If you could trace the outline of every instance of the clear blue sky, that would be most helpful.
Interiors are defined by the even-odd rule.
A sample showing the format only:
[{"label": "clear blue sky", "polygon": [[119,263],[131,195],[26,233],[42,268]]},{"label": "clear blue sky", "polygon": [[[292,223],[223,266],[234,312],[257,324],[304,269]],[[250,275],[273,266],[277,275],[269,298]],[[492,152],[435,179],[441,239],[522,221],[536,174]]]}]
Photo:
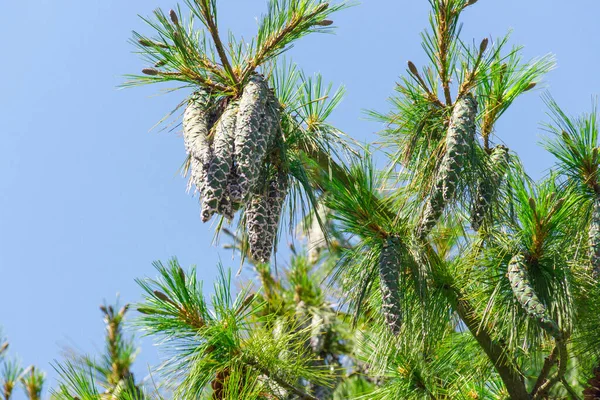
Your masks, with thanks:
[{"label": "clear blue sky", "polygon": [[[98,305],[120,291],[123,301],[138,301],[140,292],[133,278],[155,274],[150,262],[177,256],[183,265],[198,264],[203,279],[211,284],[219,257],[229,266],[238,266],[228,252],[211,246],[213,227],[200,223],[197,200],[185,193],[185,181],[176,174],[184,158],[183,141],[173,133],[148,130],[181,100],[181,94],[152,97],[157,88],[117,90],[123,74],[136,72],[145,67],[127,42],[132,30],[148,32],[136,14],[149,15],[155,7],[172,8],[175,1],[109,0],[9,0],[2,2],[0,86],[0,323],[10,340],[12,349],[26,365],[33,363],[48,371],[51,386],[56,377],[48,363],[60,356],[61,345],[74,345],[86,352],[102,347],[103,327]],[[361,141],[375,141],[378,124],[364,120],[361,109],[387,110],[386,100],[409,59],[420,65],[425,61],[418,34],[427,26],[428,1],[364,0],[363,4],[336,15],[337,34],[307,37],[289,53],[306,72],[321,72],[327,80],[347,86],[348,95],[332,118],[336,125]],[[513,28],[512,43],[524,44],[526,58],[552,53],[557,56],[558,69],[547,76],[547,86],[558,102],[573,113],[589,110],[592,96],[600,93],[600,28],[597,23],[600,7],[598,0],[561,1],[551,0],[482,0],[464,14],[464,38],[498,37]],[[498,125],[498,135],[524,158],[527,169],[536,178],[552,165],[552,158],[540,149],[538,123],[547,119],[539,90],[520,98]],[[256,29],[256,17],[264,11],[265,0],[221,0],[221,29],[229,28],[249,39]],[[145,341],[138,365],[138,372],[157,360],[154,348]]]}]

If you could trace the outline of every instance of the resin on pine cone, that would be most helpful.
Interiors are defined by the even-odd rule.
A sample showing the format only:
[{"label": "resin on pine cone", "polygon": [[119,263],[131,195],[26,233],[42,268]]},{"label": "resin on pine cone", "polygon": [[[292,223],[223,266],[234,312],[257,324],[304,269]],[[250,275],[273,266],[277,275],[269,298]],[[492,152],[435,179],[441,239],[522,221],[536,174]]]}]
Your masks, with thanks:
[{"label": "resin on pine cone", "polygon": [[427,236],[443,212],[446,206],[454,197],[463,167],[470,154],[475,136],[475,120],[477,113],[477,103],[472,94],[469,93],[458,99],[454,107],[446,137],[446,150],[436,175],[435,182],[424,208],[418,229],[417,236],[422,239]]},{"label": "resin on pine cone", "polygon": [[272,253],[277,234],[281,213],[288,189],[287,175],[282,172],[277,172],[270,180],[266,189],[261,193],[253,194],[246,208],[246,224],[248,235],[249,248],[252,258],[259,262],[265,263],[269,261]]},{"label": "resin on pine cone", "polygon": [[203,194],[202,209],[202,218],[203,222],[208,221],[215,212],[231,218],[231,206],[228,193],[227,194],[228,180],[233,162],[233,152],[236,118],[238,110],[237,103],[231,102],[226,108],[216,125],[215,133],[213,143],[213,155],[208,172],[207,179],[206,189]]},{"label": "resin on pine cone", "polygon": [[401,296],[399,284],[401,261],[401,253],[400,242],[397,237],[390,236],[386,240],[382,249],[379,261],[379,267],[380,287],[382,298],[382,311],[387,324],[392,332],[397,336],[400,332],[402,323],[401,302]]},{"label": "resin on pine cone", "polygon": [[244,88],[240,101],[236,124],[235,141],[235,158],[237,169],[240,201],[244,204],[257,184],[267,151],[268,139],[265,134],[265,120],[267,116],[267,109],[268,89],[266,83],[261,75],[253,75]]},{"label": "resin on pine cone", "polygon": [[186,152],[190,157],[190,186],[195,185],[200,193],[203,191],[208,170],[212,157],[212,149],[209,136],[211,127],[210,120],[210,105],[208,97],[203,92],[193,93],[185,109],[183,119],[183,136]]}]

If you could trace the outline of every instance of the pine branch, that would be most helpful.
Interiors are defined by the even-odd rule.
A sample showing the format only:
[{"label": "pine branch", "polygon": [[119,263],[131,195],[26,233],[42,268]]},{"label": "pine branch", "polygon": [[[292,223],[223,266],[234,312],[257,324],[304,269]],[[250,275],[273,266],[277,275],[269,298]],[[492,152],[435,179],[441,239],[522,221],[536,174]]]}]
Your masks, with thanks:
[{"label": "pine branch", "polygon": [[[501,377],[509,393],[515,399],[527,399],[529,395],[526,388],[522,375],[514,363],[512,363],[505,348],[492,339],[491,335],[482,323],[480,318],[476,314],[475,309],[458,288],[442,283],[441,287],[446,297],[488,357]],[[305,150],[308,156],[321,167],[327,178],[331,177],[350,187],[354,186],[352,179],[330,156],[315,149],[307,148]],[[373,202],[383,212],[394,220],[396,215],[382,205],[380,201],[373,194]],[[388,233],[379,226],[373,226],[373,235],[387,237]],[[429,246],[425,245],[430,258],[435,258],[435,251]],[[433,273],[433,285],[438,285],[437,276]],[[323,175],[316,175],[316,180],[324,179]],[[444,282],[448,279],[442,278],[440,282]]]},{"label": "pine branch", "polygon": [[205,24],[213,40],[216,49],[222,64],[233,82],[234,86],[238,85],[240,81],[233,70],[226,53],[221,39],[219,33],[216,20],[216,9],[214,6],[214,2],[210,0],[193,0],[200,8],[199,10],[202,22]]},{"label": "pine branch", "polygon": [[497,341],[492,338],[489,332],[485,329],[471,304],[466,299],[459,288],[449,287],[444,290],[447,297],[454,306],[454,308],[473,336],[491,361],[502,380],[507,390],[513,399],[528,399],[529,397],[523,377],[518,368],[508,357],[508,353],[504,347]]},{"label": "pine branch", "polygon": [[255,369],[275,382],[282,387],[291,392],[297,396],[301,399],[314,400],[320,400],[315,397],[307,393],[301,389],[291,384],[281,377],[275,372],[271,371],[260,366],[256,361],[244,357],[243,362],[249,366]]},{"label": "pine branch", "polygon": [[262,19],[257,39],[257,50],[246,60],[246,64],[240,75],[240,82],[244,82],[256,68],[283,51],[293,41],[311,32],[328,31],[332,21],[326,20],[327,16],[347,6],[342,3],[331,7],[328,2],[303,1],[293,0],[288,1],[282,0],[271,0],[268,14]]},{"label": "pine branch", "polygon": [[541,386],[545,383],[550,372],[553,366],[556,364],[558,355],[558,347],[554,346],[553,350],[549,356],[545,357],[544,363],[539,375],[532,389],[531,394],[532,397],[538,392]]},{"label": "pine branch", "polygon": [[557,341],[556,345],[558,349],[558,370],[554,376],[550,379],[545,381],[538,389],[533,395],[532,399],[535,400],[541,399],[546,397],[553,386],[557,383],[563,380],[566,372],[567,371],[568,355],[566,343],[563,341]]},{"label": "pine branch", "polygon": [[425,92],[429,101],[433,104],[442,108],[446,106],[439,100],[437,95],[433,93],[427,84],[421,76],[418,70],[412,61],[408,61],[408,67],[410,72],[416,79],[419,84]]},{"label": "pine branch", "polygon": [[45,374],[42,372],[37,370],[35,366],[31,366],[21,375],[20,379],[21,383],[25,390],[29,400],[41,400],[41,394],[44,382],[45,382]]}]

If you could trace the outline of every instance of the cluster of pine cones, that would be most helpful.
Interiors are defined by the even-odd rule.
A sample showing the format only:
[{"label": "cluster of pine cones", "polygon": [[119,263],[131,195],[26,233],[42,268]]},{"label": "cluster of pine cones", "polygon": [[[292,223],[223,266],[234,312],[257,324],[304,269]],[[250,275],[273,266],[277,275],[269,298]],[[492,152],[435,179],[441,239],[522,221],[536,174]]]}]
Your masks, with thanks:
[{"label": "cluster of pine cones", "polygon": [[280,124],[280,107],[278,101],[262,75],[256,74],[249,79],[239,99],[226,98],[215,102],[207,93],[197,92],[192,96],[185,110],[183,120],[183,133],[186,150],[190,157],[190,185],[195,185],[202,198],[201,219],[206,222],[216,213],[233,220],[235,212],[245,207],[245,216],[251,257],[258,262],[268,262],[274,245],[281,212],[288,189],[288,178],[281,165],[272,154],[282,136]]}]

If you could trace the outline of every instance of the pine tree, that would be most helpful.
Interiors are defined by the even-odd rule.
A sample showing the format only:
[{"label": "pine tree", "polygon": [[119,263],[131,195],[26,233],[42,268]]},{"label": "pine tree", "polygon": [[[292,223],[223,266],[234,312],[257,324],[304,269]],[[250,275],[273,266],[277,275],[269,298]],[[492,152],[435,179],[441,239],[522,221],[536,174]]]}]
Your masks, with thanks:
[{"label": "pine tree", "polygon": [[[134,34],[133,42],[151,65],[132,77],[126,86],[170,82],[191,89],[182,121],[189,176],[202,200],[202,221],[216,214],[239,225],[235,233],[220,220],[216,228],[231,240],[227,247],[240,254],[250,281],[235,290],[231,272],[221,267],[211,296],[206,296],[193,268],[185,269],[175,260],[154,263],[158,276],[137,280],[145,295],[137,305],[137,329],[156,339],[171,361],[154,372],[161,383],[154,391],[142,387],[130,374],[134,346],[118,332],[123,314],[105,306],[108,356],[99,364],[80,357],[56,365],[62,377],[55,398],[296,399],[494,399],[597,398],[600,357],[600,284],[600,197],[597,112],[571,118],[547,95],[550,118],[544,145],[557,159],[556,167],[538,182],[527,176],[518,154],[505,147],[495,124],[520,96],[533,91],[555,64],[551,55],[524,62],[521,47],[508,48],[508,37],[485,38],[472,47],[461,35],[461,15],[477,8],[474,0],[431,0],[430,25],[422,36],[428,63],[420,68],[410,61],[386,112],[370,111],[370,116],[383,123],[380,144],[389,158],[389,167],[378,171],[375,158],[383,154],[361,147],[328,121],[343,95],[343,88],[335,91],[319,75],[309,76],[281,56],[297,41],[308,34],[333,31],[333,16],[351,4],[318,0],[269,0],[253,40],[243,40],[230,31],[225,43],[217,22],[217,0],[185,0],[186,10],[156,11],[148,21],[152,35]],[[292,244],[288,261],[275,260],[279,235],[308,215],[309,241],[319,237],[318,255],[309,253],[316,246]],[[32,369],[26,388],[37,380]]]}]

